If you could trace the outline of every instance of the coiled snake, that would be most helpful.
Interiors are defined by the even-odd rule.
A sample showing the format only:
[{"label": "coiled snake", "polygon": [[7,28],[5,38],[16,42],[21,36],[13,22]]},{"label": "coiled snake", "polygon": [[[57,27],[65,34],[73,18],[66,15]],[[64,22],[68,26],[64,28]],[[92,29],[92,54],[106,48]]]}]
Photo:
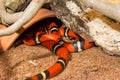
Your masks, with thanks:
[{"label": "coiled snake", "polygon": [[[38,44],[43,46],[47,48],[53,52],[58,56],[58,58],[55,64],[46,70],[34,76],[26,78],[25,80],[44,80],[52,77],[58,74],[64,70],[69,60],[69,57],[70,53],[75,52],[81,51],[92,47],[93,46],[93,42],[88,42],[84,40],[84,39],[73,32],[73,31],[66,27],[58,27],[56,23],[54,22],[49,23],[46,27],[43,27],[39,29],[35,32],[35,35],[33,35],[33,32],[29,33],[29,35],[24,37],[23,39],[23,43],[27,45],[38,45]],[[76,41],[68,42],[64,40],[63,41],[63,37],[67,37],[73,40],[74,40]]]}]

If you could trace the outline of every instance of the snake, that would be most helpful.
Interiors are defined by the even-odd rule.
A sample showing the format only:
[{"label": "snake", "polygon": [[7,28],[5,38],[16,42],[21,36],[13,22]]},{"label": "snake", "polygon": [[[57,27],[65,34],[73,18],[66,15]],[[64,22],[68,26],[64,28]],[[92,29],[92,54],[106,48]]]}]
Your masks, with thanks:
[{"label": "snake", "polygon": [[[80,36],[78,35],[73,31],[67,27],[58,27],[58,25],[54,22],[49,22],[51,23],[47,24],[41,28],[34,32],[29,32],[29,34],[22,39],[23,43],[30,46],[37,45],[41,45],[47,48],[58,56],[58,58],[56,62],[50,67],[42,72],[41,72],[36,75],[29,77],[28,77],[23,80],[45,80],[53,77],[57,75],[63,71],[66,67],[68,63],[70,57],[70,53],[77,52],[91,48],[94,44],[93,42],[89,42],[85,40]],[[63,37],[68,38],[71,40],[75,40],[70,42],[68,40],[68,42],[63,39]]]}]

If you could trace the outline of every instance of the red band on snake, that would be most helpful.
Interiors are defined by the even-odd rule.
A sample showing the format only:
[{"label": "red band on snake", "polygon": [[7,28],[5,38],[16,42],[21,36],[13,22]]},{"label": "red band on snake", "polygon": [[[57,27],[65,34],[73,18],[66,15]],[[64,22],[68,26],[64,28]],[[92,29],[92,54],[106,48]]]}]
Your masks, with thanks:
[{"label": "red band on snake", "polygon": [[[76,34],[71,30],[70,29],[65,27],[61,27],[59,28],[55,22],[51,22],[49,25],[46,26],[48,27],[37,31],[33,37],[24,37],[23,39],[23,43],[27,45],[34,45],[39,44],[47,48],[53,52],[58,56],[58,59],[56,63],[52,66],[46,70],[36,75],[25,79],[26,80],[44,80],[48,78],[50,78],[58,74],[64,70],[68,62],[69,58],[69,54],[72,52],[76,52],[84,50],[92,47],[93,45],[93,43],[92,42],[88,42],[86,41],[82,38]],[[71,37],[75,39],[79,39],[78,41],[72,42],[66,42],[62,40],[62,37]]]}]

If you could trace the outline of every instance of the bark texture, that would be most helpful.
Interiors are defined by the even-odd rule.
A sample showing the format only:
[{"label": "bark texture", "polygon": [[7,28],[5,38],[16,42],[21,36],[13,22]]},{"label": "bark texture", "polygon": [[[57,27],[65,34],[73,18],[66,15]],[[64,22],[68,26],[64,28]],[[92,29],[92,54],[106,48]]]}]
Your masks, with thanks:
[{"label": "bark texture", "polygon": [[98,11],[107,16],[116,20],[120,22],[120,8],[119,10],[120,6],[120,0],[77,0],[82,2],[88,7],[90,7],[96,10],[97,11]]},{"label": "bark texture", "polygon": [[[120,27],[119,22],[116,21],[106,16],[105,15],[98,12],[85,5],[84,3],[79,0],[63,0],[57,1],[59,0],[54,0],[51,4],[52,10],[54,10],[57,17],[62,20],[62,21],[65,25],[73,30],[78,34],[83,36],[86,40],[91,41],[95,41],[96,45],[97,45],[103,48],[103,50],[104,50],[108,53],[112,55],[117,55],[115,54],[120,55]],[[108,12],[110,11],[109,9]],[[102,2],[101,3],[102,5]]]}]

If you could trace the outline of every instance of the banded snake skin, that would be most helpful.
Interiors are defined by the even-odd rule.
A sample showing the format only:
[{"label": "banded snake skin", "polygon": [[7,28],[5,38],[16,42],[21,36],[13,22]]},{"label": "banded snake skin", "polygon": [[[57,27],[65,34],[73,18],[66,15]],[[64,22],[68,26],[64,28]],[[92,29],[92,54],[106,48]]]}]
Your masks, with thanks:
[{"label": "banded snake skin", "polygon": [[[93,42],[88,42],[83,39],[83,38],[76,34],[70,29],[66,27],[58,27],[58,25],[54,22],[50,22],[50,23],[46,25],[46,26],[39,29],[34,33],[35,32],[29,32],[29,34],[22,39],[23,43],[30,46],[37,45],[41,45],[47,48],[57,55],[58,57],[58,58],[55,64],[50,67],[46,70],[45,70],[42,72],[38,74],[31,77],[28,77],[23,80],[45,80],[55,76],[64,70],[69,60],[70,54],[70,53],[77,52],[87,49],[91,48],[94,44]],[[67,37],[73,40],[74,40],[76,41],[68,42],[64,40],[63,41],[63,37]]]}]

